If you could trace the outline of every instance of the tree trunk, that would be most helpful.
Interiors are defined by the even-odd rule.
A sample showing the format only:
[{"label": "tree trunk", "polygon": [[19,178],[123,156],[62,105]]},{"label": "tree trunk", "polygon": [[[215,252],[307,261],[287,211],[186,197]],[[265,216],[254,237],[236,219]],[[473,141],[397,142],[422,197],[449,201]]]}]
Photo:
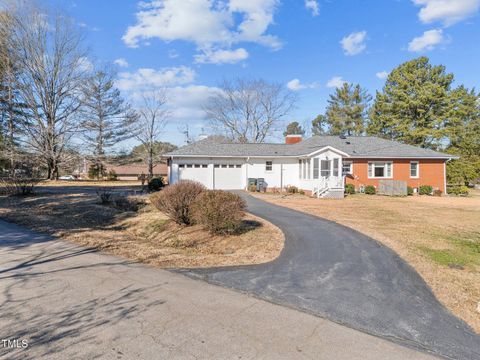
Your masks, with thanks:
[{"label": "tree trunk", "polygon": [[153,177],[153,146],[150,146],[149,150],[148,159],[148,170],[149,176],[148,174],[149,179],[152,179]]}]

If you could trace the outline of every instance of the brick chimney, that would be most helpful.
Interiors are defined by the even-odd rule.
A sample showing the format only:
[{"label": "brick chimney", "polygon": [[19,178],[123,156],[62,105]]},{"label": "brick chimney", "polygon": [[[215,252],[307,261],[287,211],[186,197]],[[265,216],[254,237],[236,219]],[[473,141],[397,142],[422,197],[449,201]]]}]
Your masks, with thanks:
[{"label": "brick chimney", "polygon": [[286,144],[293,144],[298,143],[302,141],[302,135],[292,134],[286,136],[285,141]]}]

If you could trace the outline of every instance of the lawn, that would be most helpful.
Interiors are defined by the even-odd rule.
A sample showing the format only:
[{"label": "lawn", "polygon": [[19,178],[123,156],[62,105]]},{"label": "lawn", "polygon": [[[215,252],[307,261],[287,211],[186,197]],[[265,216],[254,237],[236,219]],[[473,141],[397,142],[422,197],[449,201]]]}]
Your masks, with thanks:
[{"label": "lawn", "polygon": [[98,204],[96,195],[76,194],[41,194],[30,197],[0,197],[0,217],[38,231],[48,233],[73,242],[134,260],[165,268],[172,267],[201,267],[254,264],[271,261],[279,255],[283,247],[284,235],[278,228],[263,220],[247,214],[243,221],[243,226],[237,235],[213,236],[198,226],[186,227],[177,225],[168,219],[165,215],[149,204],[137,211],[124,211],[113,207]]},{"label": "lawn", "polygon": [[361,195],[354,195],[341,200],[316,199],[298,195],[286,196],[267,194],[256,194],[260,199],[322,217],[350,227],[368,235],[394,250],[417,270],[429,285],[439,300],[454,313],[472,326],[480,334],[480,242],[480,192],[476,191],[470,196],[465,198],[459,197],[440,197],[419,196],[403,198]]},{"label": "lawn", "polygon": [[141,181],[135,181],[137,180],[129,181],[119,180],[115,181],[101,180],[77,180],[71,181],[63,180],[65,181],[59,180],[58,181],[52,180],[44,180],[38,184],[38,186],[51,187],[77,186],[97,186],[95,187],[102,186],[108,187],[123,186],[141,186]]}]

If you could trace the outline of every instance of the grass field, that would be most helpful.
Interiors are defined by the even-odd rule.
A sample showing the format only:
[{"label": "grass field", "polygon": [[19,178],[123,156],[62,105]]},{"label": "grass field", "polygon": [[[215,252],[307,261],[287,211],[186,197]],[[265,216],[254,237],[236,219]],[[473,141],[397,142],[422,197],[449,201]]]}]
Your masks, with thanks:
[{"label": "grass field", "polygon": [[303,196],[287,196],[264,194],[255,195],[261,199],[325,218],[346,225],[372,237],[395,251],[416,269],[430,286],[440,301],[454,313],[472,326],[480,334],[480,313],[478,309],[480,300],[480,192],[474,191],[470,197],[438,197],[420,196],[400,198],[362,195],[354,195],[341,200],[327,200],[310,198]]}]

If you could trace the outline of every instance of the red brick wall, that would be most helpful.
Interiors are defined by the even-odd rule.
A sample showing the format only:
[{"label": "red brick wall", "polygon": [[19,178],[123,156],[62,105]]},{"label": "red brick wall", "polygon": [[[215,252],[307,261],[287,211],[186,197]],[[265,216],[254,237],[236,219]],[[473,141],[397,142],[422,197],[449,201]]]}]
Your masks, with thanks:
[{"label": "red brick wall", "polygon": [[[443,193],[445,188],[444,169],[445,160],[441,159],[357,159],[352,159],[353,164],[353,174],[347,176],[346,181],[347,183],[354,184],[357,189],[362,185],[373,185],[378,187],[378,181],[381,179],[368,179],[368,161],[392,161],[393,171],[393,180],[399,180],[406,181],[408,186],[417,188],[421,185],[431,185],[435,189],[440,189]],[[419,178],[410,178],[410,161],[419,161]]]}]

